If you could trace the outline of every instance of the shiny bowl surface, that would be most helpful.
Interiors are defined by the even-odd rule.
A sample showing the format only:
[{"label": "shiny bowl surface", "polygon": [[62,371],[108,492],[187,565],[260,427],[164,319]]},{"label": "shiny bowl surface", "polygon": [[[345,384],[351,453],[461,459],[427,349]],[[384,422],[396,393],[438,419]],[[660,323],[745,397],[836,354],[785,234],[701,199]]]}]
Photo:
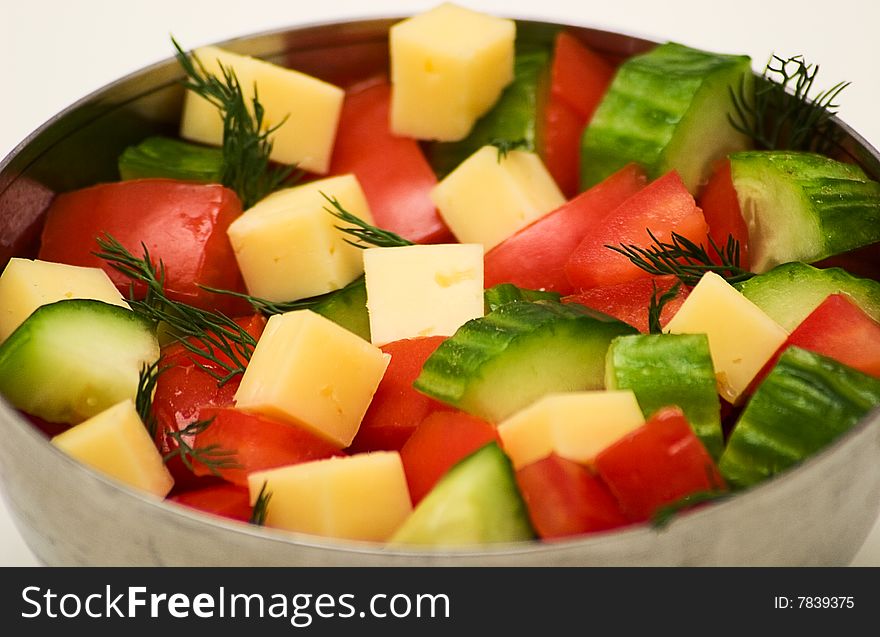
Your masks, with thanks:
[{"label": "shiny bowl surface", "polygon": [[[645,526],[566,541],[435,551],[390,549],[377,545],[341,541],[253,527],[210,516],[127,489],[79,464],[48,444],[45,436],[0,398],[0,425],[4,438],[0,450],[0,481],[19,529],[38,558],[48,565],[243,565],[340,566],[475,565],[518,566],[713,565],[847,565],[860,547],[880,510],[880,411],[875,410],[844,436],[805,463],[745,493],[679,516],[660,529]],[[126,77],[81,100],[42,126],[0,163],[0,265],[13,256],[32,256],[36,250],[42,213],[55,193],[117,178],[115,158],[127,146],[155,133],[175,134],[183,96],[179,65],[171,59]],[[387,31],[394,19],[327,24],[276,31],[221,43],[226,48],[286,65],[340,84],[387,67]],[[652,47],[654,43],[625,35],[583,28],[572,30],[595,50],[616,61]],[[840,121],[843,137],[840,153],[859,163],[872,178],[880,180],[880,154]],[[558,25],[523,21],[517,25],[522,38],[548,42]]]}]

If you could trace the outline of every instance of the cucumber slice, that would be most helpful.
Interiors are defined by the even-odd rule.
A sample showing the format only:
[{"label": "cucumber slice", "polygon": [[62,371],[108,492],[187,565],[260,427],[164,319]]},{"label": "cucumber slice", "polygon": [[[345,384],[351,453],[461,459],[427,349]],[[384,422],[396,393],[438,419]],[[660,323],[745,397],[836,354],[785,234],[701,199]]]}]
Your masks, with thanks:
[{"label": "cucumber slice", "polygon": [[605,359],[611,339],[620,335],[636,333],[635,328],[613,318],[575,304],[567,305],[551,301],[539,301],[534,303],[518,302],[505,304],[486,316],[466,322],[428,358],[413,386],[419,391],[496,424],[546,394],[554,392],[600,389],[604,387]]},{"label": "cucumber slice", "polygon": [[0,392],[17,408],[51,422],[76,424],[127,398],[135,400],[141,367],[158,359],[159,353],[155,325],[130,310],[95,300],[74,299],[61,301],[39,307],[0,347]]},{"label": "cucumber slice", "polygon": [[831,294],[843,293],[875,320],[880,321],[880,282],[854,276],[840,268],[821,269],[799,262],[793,262],[778,266],[767,272],[736,285],[740,292],[761,309],[778,324],[788,331],[792,331],[799,324]]},{"label": "cucumber slice", "polygon": [[652,180],[673,169],[678,171],[692,195],[708,178],[713,161],[731,152],[748,148],[748,139],[731,126],[727,114],[733,114],[729,90],[738,90],[744,81],[747,92],[753,81],[749,57],[714,54],[668,42],[644,54],[629,59],[621,66],[582,137],[581,186],[585,189],[598,183],[633,160],[644,166]]},{"label": "cucumber slice", "polygon": [[431,145],[428,151],[428,160],[440,180],[479,149],[495,140],[522,141],[525,149],[534,151],[537,147],[538,125],[538,115],[544,95],[549,71],[550,54],[548,49],[531,47],[516,54],[514,66],[514,78],[511,84],[506,88],[493,108],[476,122],[470,134],[462,140],[455,142],[438,142]]},{"label": "cucumber slice", "polygon": [[762,273],[779,264],[796,261],[812,262],[856,248],[880,241],[880,183],[868,179],[859,167],[812,153],[780,151],[753,151],[737,153],[730,156],[732,178],[748,233],[748,244],[752,271]]},{"label": "cucumber slice", "polygon": [[526,541],[535,537],[526,508],[518,489],[510,460],[496,443],[492,442],[463,459],[445,474],[390,539],[390,544],[413,544],[439,546],[460,546],[490,543]]},{"label": "cucumber slice", "polygon": [[362,276],[338,290],[329,294],[311,309],[370,342],[369,317],[366,304],[367,298],[364,276]]},{"label": "cucumber slice", "polygon": [[554,291],[540,290],[535,290],[517,287],[516,285],[508,283],[502,283],[485,290],[484,295],[485,309],[486,313],[492,312],[507,303],[514,302],[532,302],[540,300],[546,300],[559,301],[561,297],[560,293]]},{"label": "cucumber slice", "polygon": [[745,487],[755,484],[800,462],[819,450],[856,424],[869,410],[880,403],[880,380],[843,365],[827,357],[791,345],[783,354],[778,362],[758,388],[737,422],[719,462],[719,468],[727,481],[736,486]]},{"label": "cucumber slice", "polygon": [[691,427],[716,461],[723,450],[723,439],[715,373],[710,353],[708,339],[705,334],[649,334],[618,337],[614,340],[609,349],[606,367],[606,388],[611,389],[631,389],[635,395],[646,419],[650,418],[657,410],[665,406],[676,405],[682,409]]},{"label": "cucumber slice", "polygon": [[144,178],[166,178],[205,183],[220,183],[223,175],[223,155],[220,149],[202,146],[167,137],[156,136],[145,139],[137,145],[126,148],[118,159],[118,168],[121,179],[126,180]]}]

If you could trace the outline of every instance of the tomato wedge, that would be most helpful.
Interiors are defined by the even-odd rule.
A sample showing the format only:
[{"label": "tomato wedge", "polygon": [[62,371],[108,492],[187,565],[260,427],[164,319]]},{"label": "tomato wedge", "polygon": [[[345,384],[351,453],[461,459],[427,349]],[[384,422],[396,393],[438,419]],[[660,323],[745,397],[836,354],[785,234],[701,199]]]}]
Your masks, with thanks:
[{"label": "tomato wedge", "polygon": [[648,231],[661,241],[668,242],[673,231],[699,244],[707,244],[707,226],[703,215],[685,186],[677,172],[673,170],[657,179],[629,198],[603,219],[603,223],[587,234],[573,252],[565,268],[566,275],[574,289],[585,289],[622,283],[651,275],[636,266],[625,256],[611,250],[606,246],[634,245],[644,248],[652,244]]},{"label": "tomato wedge", "polygon": [[492,441],[499,442],[495,427],[486,421],[460,411],[440,411],[429,414],[418,426],[400,450],[400,454],[407,480],[413,505],[417,504],[433,487],[440,478],[458,461]]},{"label": "tomato wedge", "polygon": [[580,141],[586,122],[580,114],[559,97],[551,94],[544,108],[544,114],[541,156],[547,169],[565,196],[571,198],[580,192]]},{"label": "tomato wedge", "polygon": [[484,279],[486,288],[502,283],[511,283],[524,288],[553,290],[566,295],[574,291],[565,273],[566,265],[573,252],[587,234],[599,227],[605,217],[644,186],[647,180],[642,169],[634,164],[630,164],[600,183],[516,233],[489,251],[484,257]]},{"label": "tomato wedge", "polygon": [[[218,184],[197,184],[165,179],[141,179],[98,185],[59,195],[48,209],[38,258],[68,264],[103,268],[123,294],[129,293],[130,280],[93,253],[99,248],[95,240],[105,234],[111,235],[136,257],[142,257],[144,245],[156,265],[160,260],[165,266],[165,288],[169,298],[202,308],[217,308],[232,316],[248,311],[244,302],[236,297],[209,293],[199,286],[244,292],[244,285],[226,231],[230,223],[242,213],[241,203],[233,191]],[[145,290],[144,285],[136,284],[133,291],[141,297]]]},{"label": "tomato wedge", "polygon": [[691,494],[725,488],[725,483],[710,455],[696,436],[679,407],[670,407],[659,410],[641,427],[631,432],[598,454],[594,463],[598,474],[608,486],[629,518],[635,521],[646,521],[661,507]]},{"label": "tomato wedge", "polygon": [[381,450],[400,450],[409,437],[424,418],[433,411],[450,409],[452,408],[416,391],[412,386],[426,360],[447,337],[433,336],[395,341],[382,346],[382,351],[391,355],[391,360],[350,447],[351,452],[361,452]]},{"label": "tomato wedge", "polygon": [[[738,241],[740,248],[740,266],[748,270],[749,265],[748,250],[748,230],[742,215],[736,191],[733,185],[729,159],[723,159],[716,164],[710,177],[699,196],[698,203],[702,209],[709,228],[709,235],[718,247],[723,249],[730,236]],[[720,264],[718,256],[711,248],[708,253]]]},{"label": "tomato wedge", "polygon": [[[643,333],[649,333],[648,315],[648,309],[656,288],[657,297],[669,291],[679,280],[675,275],[666,275],[641,278],[619,284],[588,289],[562,298],[563,303],[577,303],[612,316],[633,326]],[[660,318],[660,325],[664,327],[680,308],[691,290],[681,284],[676,295],[664,305]]]},{"label": "tomato wedge", "polygon": [[252,512],[252,508],[249,502],[249,492],[248,488],[222,483],[216,485],[179,493],[169,498],[169,500],[204,512],[244,522],[249,521]]},{"label": "tomato wedge", "polygon": [[[202,449],[213,447],[218,450],[233,452],[229,456],[238,466],[234,468],[215,468],[223,479],[240,486],[247,486],[247,473],[345,454],[337,446],[301,427],[273,419],[269,417],[232,408],[220,408],[202,408],[199,413],[199,419],[211,419],[211,424],[193,438],[193,447]],[[193,464],[195,476],[214,475],[210,468],[196,460]]]},{"label": "tomato wedge", "polygon": [[615,68],[603,58],[588,48],[569,32],[561,31],[555,39],[553,61],[551,69],[551,95],[558,97],[579,114],[584,123],[588,122],[605,93],[615,73]]},{"label": "tomato wedge", "polygon": [[341,114],[330,170],[330,174],[354,173],[363,189],[375,224],[417,243],[436,243],[454,240],[448,228],[438,214],[429,193],[437,183],[436,176],[424,156],[416,140],[393,135],[389,128],[391,86],[384,77],[352,88],[346,95]]},{"label": "tomato wedge", "polygon": [[535,530],[542,539],[553,539],[606,530],[629,524],[615,499],[606,486],[585,467],[553,454],[519,469],[516,473],[516,479]]}]

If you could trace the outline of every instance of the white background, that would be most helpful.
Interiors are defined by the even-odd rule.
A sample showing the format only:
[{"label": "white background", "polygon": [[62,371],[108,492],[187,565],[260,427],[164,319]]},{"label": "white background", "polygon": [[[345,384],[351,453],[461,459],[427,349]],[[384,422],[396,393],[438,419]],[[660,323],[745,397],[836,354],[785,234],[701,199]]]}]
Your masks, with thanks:
[{"label": "white background", "polygon": [[[344,18],[401,15],[429,8],[437,2],[413,0],[247,0],[158,0],[132,2],[115,0],[0,0],[0,158],[6,155],[31,132],[51,116],[78,99],[121,76],[171,56],[170,34],[187,49],[254,32]],[[464,6],[496,14],[597,27],[729,53],[751,54],[754,67],[760,70],[772,52],[787,57],[798,53],[821,65],[817,86],[824,89],[842,79],[854,82],[841,98],[841,116],[874,146],[880,146],[880,73],[876,70],[880,52],[880,3],[875,0],[837,0],[828,4],[804,0],[735,0],[727,3],[708,0],[458,0]],[[37,562],[24,544],[0,500],[0,565],[33,565]],[[880,566],[880,523],[876,525],[853,564]]]}]

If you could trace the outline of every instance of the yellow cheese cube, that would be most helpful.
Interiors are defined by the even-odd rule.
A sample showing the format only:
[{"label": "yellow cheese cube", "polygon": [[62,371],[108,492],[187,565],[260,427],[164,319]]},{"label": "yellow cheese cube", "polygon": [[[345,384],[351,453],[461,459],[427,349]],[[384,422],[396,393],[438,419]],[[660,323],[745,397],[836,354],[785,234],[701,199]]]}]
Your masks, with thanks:
[{"label": "yellow cheese cube", "polygon": [[390,356],[341,326],[309,310],[300,310],[272,316],[258,342],[235,396],[236,407],[262,413],[300,425],[342,447],[347,447],[354,437],[366,410],[390,360]]},{"label": "yellow cheese cube", "polygon": [[174,481],[153,441],[138,414],[132,400],[126,399],[56,436],[50,441],[55,445],[77,460],[130,486],[163,498],[171,490]]},{"label": "yellow cheese cube", "polygon": [[477,119],[492,107],[504,89],[513,79],[514,45],[516,27],[514,21],[480,13],[448,3],[394,25],[389,32],[392,83],[391,128],[397,135],[454,142],[467,136]]},{"label": "yellow cheese cube", "polygon": [[499,158],[498,148],[491,146],[485,146],[469,157],[432,190],[431,196],[440,214],[458,240],[464,243],[481,243],[487,251],[523,227],[565,203],[565,198],[539,157],[534,153],[517,150],[511,151],[503,158]]},{"label": "yellow cheese cube", "polygon": [[402,463],[398,452],[374,452],[320,460],[249,474],[248,481],[251,501],[254,502],[265,483],[266,493],[270,494],[265,521],[267,526],[328,537],[368,541],[385,541],[411,512],[412,507]]},{"label": "yellow cheese cube", "polygon": [[465,321],[484,316],[483,288],[483,250],[479,244],[449,244],[365,249],[363,257],[372,344],[380,346],[399,339],[438,335],[452,335]]},{"label": "yellow cheese cube", "polygon": [[38,260],[11,258],[0,277],[0,342],[6,339],[34,310],[43,305],[66,299],[93,299],[128,308],[128,304],[103,270],[99,268],[83,267]]},{"label": "yellow cheese cube", "polygon": [[345,225],[326,210],[332,207],[324,196],[335,197],[346,210],[368,222],[373,221],[365,196],[355,175],[350,174],[324,179],[273,193],[246,211],[228,227],[227,233],[249,293],[273,301],[290,301],[322,294],[341,288],[363,273],[363,262],[360,249],[345,242],[345,235],[335,227]]},{"label": "yellow cheese cube", "polygon": [[514,467],[518,469],[548,456],[552,453],[576,462],[590,464],[597,454],[624,435],[644,424],[644,417],[634,394],[631,390],[591,391],[549,394],[499,424],[497,430],[505,451],[511,459]]},{"label": "yellow cheese cube", "polygon": [[719,394],[729,402],[735,403],[764,365],[787,338],[787,332],[770,318],[765,313],[717,274],[708,271],[700,280],[664,330],[670,333],[704,333],[708,336],[710,352],[715,370]]},{"label": "yellow cheese cube", "polygon": [[[270,136],[273,146],[270,159],[286,164],[296,164],[302,169],[321,174],[328,171],[344,95],[344,91],[338,87],[302,73],[266,62],[213,47],[204,47],[193,52],[209,72],[222,79],[220,65],[235,72],[248,105],[253,97],[255,84],[259,100],[264,109],[263,125],[265,130],[281,125]],[[221,145],[223,137],[222,119],[216,106],[191,91],[187,91],[183,108],[180,133],[182,137],[207,144]]]}]

